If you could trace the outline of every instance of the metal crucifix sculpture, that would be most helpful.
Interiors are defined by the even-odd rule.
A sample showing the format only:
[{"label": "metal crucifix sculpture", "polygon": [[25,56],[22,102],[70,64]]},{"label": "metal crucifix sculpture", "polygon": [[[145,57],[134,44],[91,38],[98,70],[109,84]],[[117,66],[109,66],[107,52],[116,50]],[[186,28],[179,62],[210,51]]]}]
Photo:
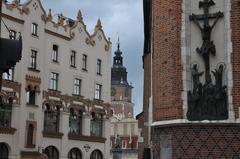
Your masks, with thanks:
[{"label": "metal crucifix sculpture", "polygon": [[[209,12],[209,7],[215,5],[215,3],[211,0],[204,0],[204,1],[199,3],[199,8],[203,8],[205,14],[199,15],[192,14],[190,17],[190,21],[191,20],[197,25],[201,32],[203,42],[201,48],[198,48],[196,49],[197,53],[203,57],[205,64],[205,70],[206,70],[205,74],[205,78],[206,80],[209,78],[210,74],[210,63],[209,58],[210,54],[214,56],[216,55],[216,52],[215,45],[211,39],[211,34],[212,30],[220,18],[224,16],[222,12],[219,12],[211,14]],[[215,19],[212,25],[209,24],[209,20],[211,19]],[[199,22],[200,20],[203,21],[203,26],[201,26]]]},{"label": "metal crucifix sculpture", "polygon": [[[204,62],[205,68],[205,72],[198,72],[197,64],[192,67],[193,90],[188,92],[188,107],[187,118],[192,121],[197,120],[223,120],[228,118],[227,103],[227,99],[226,86],[222,86],[223,64],[213,71],[210,70],[210,55],[216,56],[216,51],[214,42],[211,39],[211,34],[213,29],[217,23],[224,15],[222,12],[213,13],[209,13],[209,8],[215,4],[213,0],[204,0],[199,2],[199,8],[204,10],[204,14],[198,15],[193,14],[189,17],[191,21],[193,21],[200,30],[202,39],[202,46],[196,49],[196,51],[202,58]],[[205,83],[203,84],[199,81],[200,76],[205,73]],[[211,71],[215,79],[215,86],[212,82],[211,75]],[[212,24],[210,24],[210,20],[214,20]],[[198,21],[203,21],[203,26],[202,24]]]}]

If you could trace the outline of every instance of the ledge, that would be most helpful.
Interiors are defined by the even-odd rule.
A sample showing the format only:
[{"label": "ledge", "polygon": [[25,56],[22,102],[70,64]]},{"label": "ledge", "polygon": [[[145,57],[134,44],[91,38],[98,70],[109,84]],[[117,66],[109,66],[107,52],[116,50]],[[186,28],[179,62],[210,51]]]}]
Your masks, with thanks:
[{"label": "ledge", "polygon": [[50,138],[54,138],[61,139],[64,134],[59,132],[48,132],[44,131],[42,132],[43,136],[43,137]]},{"label": "ledge", "polygon": [[1,128],[0,126],[0,134],[8,134],[13,135],[15,133],[16,129],[14,128]]},{"label": "ledge", "polygon": [[28,70],[31,71],[39,73],[41,71],[39,70],[34,68],[28,67]]},{"label": "ledge", "polygon": [[25,148],[35,148],[37,146],[34,144],[32,145],[26,145]]},{"label": "ledge", "polygon": [[26,103],[26,106],[31,107],[36,107],[36,108],[40,106],[34,104]]},{"label": "ledge", "polygon": [[221,120],[217,121],[215,120],[211,121],[207,120],[199,121],[190,121],[186,119],[177,119],[175,120],[158,121],[153,122],[151,125],[151,127],[165,127],[176,126],[174,127],[181,126],[187,126],[191,125],[195,126],[194,125],[198,126],[205,125],[223,125],[227,126],[234,125],[240,125],[240,121],[234,120]]},{"label": "ledge", "polygon": [[68,134],[68,139],[72,140],[76,140],[85,141],[92,142],[105,143],[106,139],[106,138],[94,136],[85,136],[77,134]]}]

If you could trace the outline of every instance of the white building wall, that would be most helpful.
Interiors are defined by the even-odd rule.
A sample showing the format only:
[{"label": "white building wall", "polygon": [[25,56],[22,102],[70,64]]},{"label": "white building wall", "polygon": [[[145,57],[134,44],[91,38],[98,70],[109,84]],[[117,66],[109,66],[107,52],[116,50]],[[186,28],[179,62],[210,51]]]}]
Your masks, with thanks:
[{"label": "white building wall", "polygon": [[[12,116],[12,127],[17,129],[14,135],[0,134],[0,142],[4,142],[8,144],[10,148],[10,158],[20,158],[20,151],[37,151],[47,147],[47,146],[54,145],[61,153],[61,159],[66,158],[69,151],[72,147],[77,147],[82,151],[84,159],[90,158],[90,154],[94,149],[98,149],[104,154],[104,158],[110,158],[110,131],[109,133],[110,125],[108,118],[104,120],[104,126],[103,135],[106,139],[105,143],[79,141],[75,140],[69,140],[67,134],[68,136],[69,127],[68,123],[69,113],[65,112],[61,112],[60,119],[60,132],[64,134],[62,139],[45,138],[42,133],[44,121],[44,110],[41,104],[44,102],[43,95],[43,91],[48,91],[50,82],[50,73],[51,71],[59,73],[59,90],[63,96],[64,95],[72,96],[73,92],[73,84],[74,78],[82,79],[82,84],[81,95],[86,99],[94,100],[95,84],[98,83],[102,85],[102,100],[106,103],[110,102],[111,46],[111,42],[106,39],[104,33],[101,28],[97,30],[91,35],[85,30],[85,26],[83,22],[78,22],[77,26],[71,30],[75,35],[71,40],[70,36],[70,27],[66,27],[66,31],[63,26],[57,26],[51,21],[46,22],[41,19],[43,15],[47,16],[40,3],[39,0],[30,0],[26,6],[29,10],[28,14],[19,12],[22,6],[16,7],[18,8],[7,9],[7,5],[3,4],[2,12],[7,15],[24,21],[24,24],[20,24],[10,18],[2,17],[8,28],[17,32],[21,32],[23,39],[22,60],[16,65],[14,75],[14,81],[21,83],[21,101],[20,105],[14,106]],[[37,107],[27,106],[26,103],[26,75],[29,75],[41,78],[40,88],[41,92],[37,94]],[[26,121],[30,121],[37,121],[36,147],[33,149],[25,148],[25,137]],[[30,63],[30,57],[31,49],[38,50],[37,63],[37,68],[41,72],[35,72],[28,70]],[[83,118],[83,135],[90,136],[90,123],[91,117],[86,114]],[[56,43],[59,47],[59,62],[58,64],[51,62],[52,45]],[[75,50],[77,54],[76,57],[76,70],[70,67],[70,50]],[[86,54],[88,57],[88,71],[82,71],[82,54]],[[31,25],[33,22],[38,24],[38,37],[31,36]],[[96,69],[97,59],[102,59],[102,75],[100,76],[96,74]],[[70,38],[70,40],[65,40],[56,36],[51,35],[45,32],[45,29],[50,30],[56,33]],[[1,36],[7,38],[8,38],[8,32],[2,23]],[[85,39],[88,38],[95,41],[95,45],[87,44]],[[92,148],[88,152],[84,149],[84,145],[88,145]],[[29,113],[34,113],[34,119],[29,119]],[[78,32],[81,27],[82,33]],[[35,4],[39,7],[34,8]]]}]

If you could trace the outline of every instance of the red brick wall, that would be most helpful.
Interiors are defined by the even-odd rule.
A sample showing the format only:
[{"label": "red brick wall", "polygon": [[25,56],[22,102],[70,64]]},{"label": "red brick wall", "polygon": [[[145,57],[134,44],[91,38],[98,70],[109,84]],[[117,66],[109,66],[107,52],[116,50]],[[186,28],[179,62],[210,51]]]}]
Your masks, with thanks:
[{"label": "red brick wall", "polygon": [[139,123],[142,126],[139,128],[142,128],[142,132],[144,139],[143,143],[139,143],[138,159],[142,159],[143,151],[144,148],[147,147],[148,147],[148,128],[144,123],[148,124],[148,116],[149,102],[149,98],[151,95],[151,54],[145,54],[144,59],[144,83],[143,100],[143,120],[141,124]]},{"label": "red brick wall", "polygon": [[[145,128],[144,123],[144,116],[143,112],[137,116],[138,124],[138,128],[142,130],[140,136],[140,137],[144,137],[144,133],[143,133]],[[142,159],[143,152],[144,148],[144,143],[142,142],[138,142],[138,159]]]},{"label": "red brick wall", "polygon": [[160,155],[161,150],[160,145],[160,135],[171,135],[172,141],[172,159],[239,159],[240,141],[240,124],[236,125],[232,124],[225,125],[217,125],[211,124],[213,125],[196,125],[176,126],[161,128],[157,128],[153,129],[152,133],[153,141],[153,159],[160,159],[161,153]]},{"label": "red brick wall", "polygon": [[181,14],[182,0],[153,0],[153,120],[156,121],[177,119],[182,118],[183,115],[181,95],[182,87],[182,76],[181,53]]},{"label": "red brick wall", "polygon": [[238,112],[238,108],[240,105],[240,0],[231,0],[232,4],[231,5],[231,20],[232,38],[233,49],[232,56],[233,82],[233,88],[232,92],[233,100],[233,106],[236,118],[238,118],[239,117]]}]

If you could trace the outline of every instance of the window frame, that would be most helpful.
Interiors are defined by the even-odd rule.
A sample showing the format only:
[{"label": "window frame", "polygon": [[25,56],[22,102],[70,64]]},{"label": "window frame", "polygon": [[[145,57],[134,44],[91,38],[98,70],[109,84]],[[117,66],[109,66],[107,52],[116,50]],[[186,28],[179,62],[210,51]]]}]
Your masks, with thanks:
[{"label": "window frame", "polygon": [[30,68],[36,70],[37,70],[37,57],[38,51],[33,49],[31,49],[30,63]]},{"label": "window frame", "polygon": [[[60,107],[56,106],[55,105],[55,109],[50,109],[52,108],[48,107],[47,108],[44,112],[44,125],[43,129],[45,133],[46,132],[59,133],[60,123]],[[56,125],[51,125],[51,128],[53,129],[49,129],[50,126],[48,125],[50,125],[49,122],[53,123]],[[57,118],[56,119],[54,122],[53,117]],[[52,120],[47,120],[50,119]]]},{"label": "window frame", "polygon": [[[0,128],[11,128],[12,116],[12,106],[8,104],[6,104],[0,107],[0,117],[1,121],[0,124]],[[4,124],[3,126],[3,122],[6,122],[5,126]]]},{"label": "window frame", "polygon": [[101,100],[102,98],[102,85],[97,83],[95,85],[95,92],[94,99]]},{"label": "window frame", "polygon": [[53,90],[57,91],[59,86],[59,73],[53,72],[51,72],[50,75],[50,89]]},{"label": "window frame", "polygon": [[77,54],[75,50],[71,50],[70,57],[70,66],[74,68],[76,68],[76,56]]},{"label": "window frame", "polygon": [[14,81],[14,68],[11,68],[8,70],[9,74],[5,72],[5,73],[2,74],[2,79],[12,81]]},{"label": "window frame", "polygon": [[[73,95],[77,96],[81,96],[81,92],[82,80],[78,78],[76,78],[74,79],[73,88]],[[76,82],[77,81],[79,82]]]},{"label": "window frame", "polygon": [[87,60],[88,56],[85,54],[83,54],[82,57],[82,70],[87,71]]},{"label": "window frame", "polygon": [[16,38],[17,32],[14,30],[10,30],[9,33],[9,38],[13,40],[17,39]]},{"label": "window frame", "polygon": [[59,46],[55,44],[54,43],[52,47],[52,51],[51,58],[52,62],[58,63],[59,61]]},{"label": "window frame", "polygon": [[97,59],[97,75],[101,75],[102,73],[102,60],[101,59]]},{"label": "window frame", "polygon": [[[76,111],[72,108],[70,108],[69,123],[69,134],[76,134],[80,135],[82,134],[83,118],[82,119],[83,115],[83,112],[81,110],[76,110]],[[73,122],[74,119],[77,123],[77,124],[75,123],[75,127],[73,127],[74,122],[73,124],[72,122]],[[77,111],[77,113],[75,112]]]},{"label": "window frame", "polygon": [[37,37],[38,35],[38,24],[36,23],[32,23],[31,26],[31,31],[32,35]]}]

